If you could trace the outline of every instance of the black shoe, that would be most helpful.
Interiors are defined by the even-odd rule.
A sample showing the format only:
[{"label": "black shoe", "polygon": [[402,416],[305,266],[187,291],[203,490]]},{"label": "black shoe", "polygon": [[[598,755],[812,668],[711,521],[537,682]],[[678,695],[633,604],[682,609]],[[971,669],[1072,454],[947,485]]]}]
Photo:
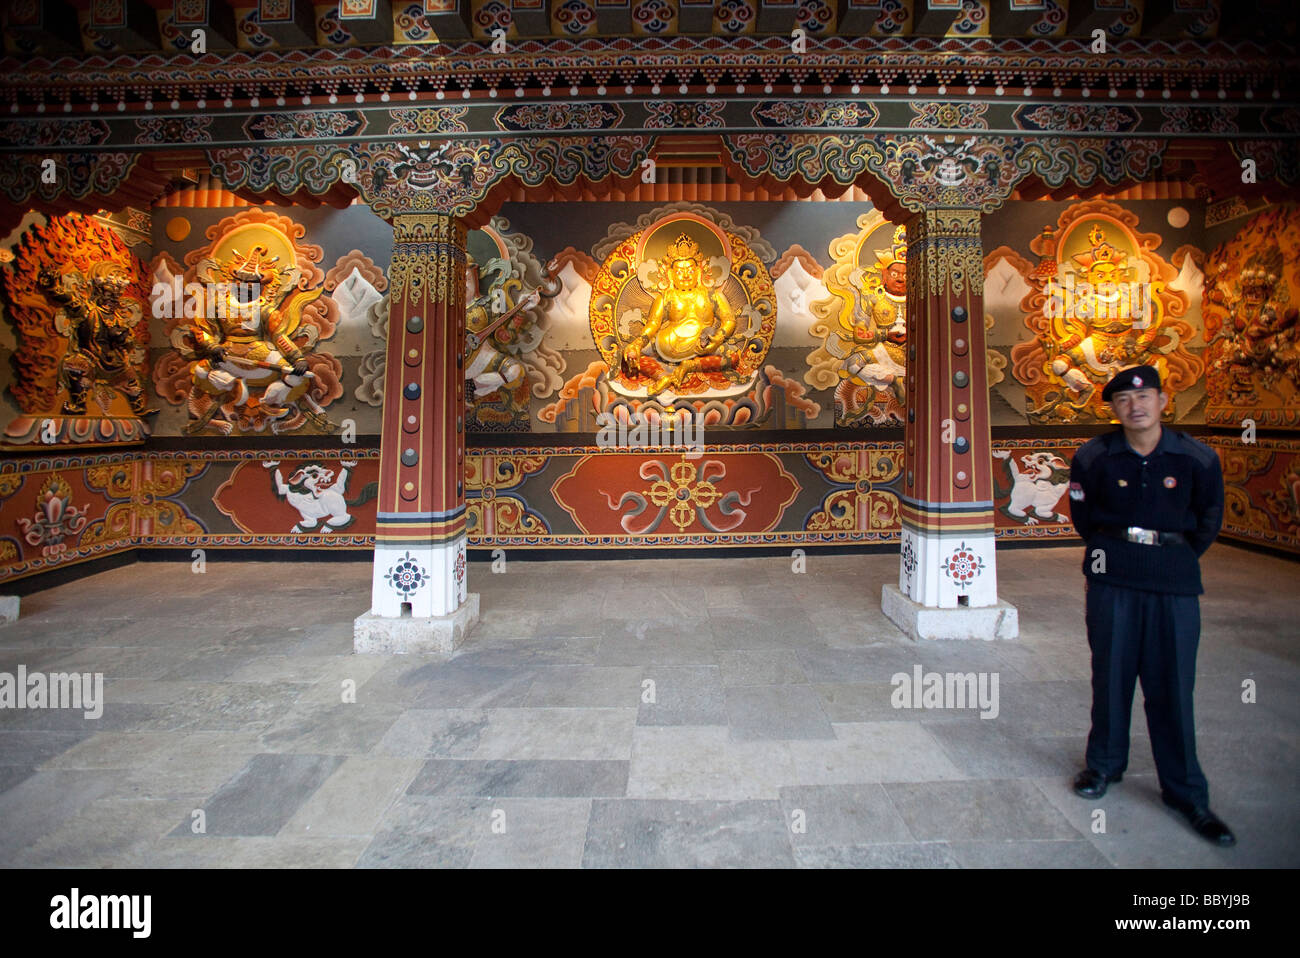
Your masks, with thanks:
[{"label": "black shoe", "polygon": [[1082,797],[1089,799],[1097,799],[1103,797],[1109,784],[1122,782],[1122,772],[1112,776],[1107,776],[1088,767],[1078,775],[1074,782],[1074,791]]},{"label": "black shoe", "polygon": [[1162,795],[1165,804],[1177,810],[1185,816],[1193,830],[1205,840],[1226,848],[1235,844],[1235,836],[1226,824],[1221,820],[1207,807],[1195,807],[1185,802]]}]

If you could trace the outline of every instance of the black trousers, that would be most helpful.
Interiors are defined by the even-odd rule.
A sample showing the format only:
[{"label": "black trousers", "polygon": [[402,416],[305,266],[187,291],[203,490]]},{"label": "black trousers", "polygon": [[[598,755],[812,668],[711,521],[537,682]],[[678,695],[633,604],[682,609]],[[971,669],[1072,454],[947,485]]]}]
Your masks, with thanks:
[{"label": "black trousers", "polygon": [[1208,807],[1208,784],[1196,758],[1193,713],[1193,690],[1200,625],[1198,597],[1146,592],[1088,580],[1086,629],[1092,656],[1092,725],[1087,744],[1086,766],[1109,776],[1127,769],[1131,712],[1136,680],[1141,679],[1148,727],[1161,790],[1167,798],[1183,806]]}]

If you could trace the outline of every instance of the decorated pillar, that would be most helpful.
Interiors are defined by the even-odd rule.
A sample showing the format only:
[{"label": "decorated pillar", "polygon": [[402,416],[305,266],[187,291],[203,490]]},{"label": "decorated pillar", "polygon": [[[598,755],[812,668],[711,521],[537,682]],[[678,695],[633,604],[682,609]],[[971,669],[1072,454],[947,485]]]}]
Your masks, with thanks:
[{"label": "decorated pillar", "polygon": [[991,606],[997,602],[988,382],[986,370],[980,213],[976,210],[934,208],[916,214],[908,221],[908,361],[903,494],[900,503],[902,546],[899,587],[914,603],[943,608]]},{"label": "decorated pillar", "polygon": [[918,638],[1008,638],[1017,635],[1016,609],[997,599],[989,397],[984,327],[981,213],[975,209],[937,207],[921,210],[908,221],[907,366],[904,479],[900,500],[901,550],[898,590],[885,587],[882,603],[885,613],[907,631]]},{"label": "decorated pillar", "polygon": [[394,215],[394,242],[389,275],[391,291],[381,440],[380,483],[370,614],[357,620],[357,651],[451,651],[478,616],[478,596],[466,594],[466,516],[464,492],[464,373],[466,230],[453,216],[443,212]]}]

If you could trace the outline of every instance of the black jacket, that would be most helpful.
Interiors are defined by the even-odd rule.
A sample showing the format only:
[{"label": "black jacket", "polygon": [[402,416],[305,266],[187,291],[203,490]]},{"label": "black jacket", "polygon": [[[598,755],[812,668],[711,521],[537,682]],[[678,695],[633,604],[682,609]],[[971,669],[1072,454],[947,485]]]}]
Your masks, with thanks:
[{"label": "black jacket", "polygon": [[[1203,593],[1198,559],[1215,540],[1222,523],[1224,503],[1223,473],[1217,454],[1208,446],[1187,435],[1164,426],[1158,445],[1145,459],[1129,446],[1122,429],[1092,439],[1081,447],[1072,459],[1070,493],[1072,522],[1086,544],[1083,567],[1084,575],[1114,585],[1147,591],[1188,595]],[[1184,533],[1188,544],[1144,545],[1102,533],[1102,527],[1131,527]]]}]

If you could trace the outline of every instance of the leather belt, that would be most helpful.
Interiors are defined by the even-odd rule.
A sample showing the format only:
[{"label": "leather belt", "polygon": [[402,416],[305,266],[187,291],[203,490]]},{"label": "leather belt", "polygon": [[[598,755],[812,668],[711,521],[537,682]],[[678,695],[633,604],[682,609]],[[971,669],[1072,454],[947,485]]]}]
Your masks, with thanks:
[{"label": "leather belt", "polygon": [[1135,526],[1127,527],[1109,527],[1100,527],[1097,531],[1102,534],[1123,540],[1148,545],[1186,544],[1187,540],[1182,533],[1151,530]]}]

